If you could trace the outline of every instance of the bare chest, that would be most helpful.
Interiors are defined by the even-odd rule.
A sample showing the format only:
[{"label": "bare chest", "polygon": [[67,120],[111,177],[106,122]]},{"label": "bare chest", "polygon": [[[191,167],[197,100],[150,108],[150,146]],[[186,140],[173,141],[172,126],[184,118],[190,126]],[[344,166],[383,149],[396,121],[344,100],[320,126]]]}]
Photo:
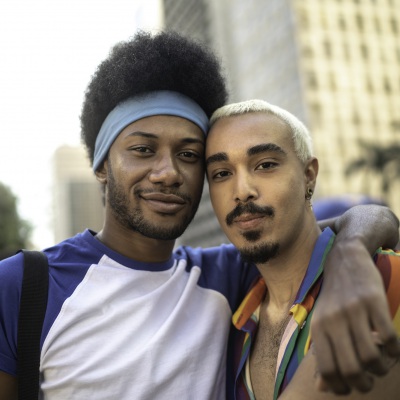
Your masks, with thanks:
[{"label": "bare chest", "polygon": [[283,334],[290,318],[285,316],[283,320],[275,323],[270,322],[267,318],[261,318],[256,339],[250,358],[250,373],[251,381],[254,393],[257,400],[269,400],[273,398],[278,353]]}]

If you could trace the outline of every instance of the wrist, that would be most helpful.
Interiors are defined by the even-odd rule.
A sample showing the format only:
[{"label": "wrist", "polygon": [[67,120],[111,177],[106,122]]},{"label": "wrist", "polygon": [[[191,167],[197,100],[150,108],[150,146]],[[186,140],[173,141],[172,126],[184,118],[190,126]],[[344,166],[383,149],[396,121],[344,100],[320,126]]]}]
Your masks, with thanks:
[{"label": "wrist", "polygon": [[348,263],[349,259],[349,254],[353,260],[359,260],[364,258],[369,259],[374,254],[378,247],[371,249],[366,245],[364,236],[360,234],[355,234],[351,236],[342,235],[338,234],[335,239],[334,243],[328,255],[324,268],[324,274],[329,275],[333,272],[334,276],[341,272],[343,266],[347,269],[352,269],[358,263]]}]

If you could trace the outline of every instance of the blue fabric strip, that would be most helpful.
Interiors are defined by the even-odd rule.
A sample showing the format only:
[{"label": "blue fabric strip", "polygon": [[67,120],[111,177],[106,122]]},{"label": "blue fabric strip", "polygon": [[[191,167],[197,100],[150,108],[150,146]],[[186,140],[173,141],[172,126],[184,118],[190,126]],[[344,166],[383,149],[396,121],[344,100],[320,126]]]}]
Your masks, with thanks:
[{"label": "blue fabric strip", "polygon": [[198,104],[188,97],[180,93],[171,91],[155,91],[127,99],[116,106],[108,115],[103,123],[96,140],[95,147],[93,165],[93,171],[96,171],[104,160],[111,146],[117,137],[125,127],[138,120],[146,117],[158,115],[168,115],[181,117],[187,119],[200,127],[204,134],[207,134],[209,126],[209,119],[203,110]]}]

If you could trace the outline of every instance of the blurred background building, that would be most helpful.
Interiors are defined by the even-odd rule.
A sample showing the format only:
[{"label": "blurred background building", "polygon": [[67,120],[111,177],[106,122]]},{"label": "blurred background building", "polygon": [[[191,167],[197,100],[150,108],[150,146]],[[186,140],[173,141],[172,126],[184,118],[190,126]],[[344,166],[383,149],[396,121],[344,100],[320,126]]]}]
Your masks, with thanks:
[{"label": "blurred background building", "polygon": [[95,178],[83,147],[62,146],[55,152],[53,162],[53,213],[54,241],[57,243],[82,231],[87,228],[97,231],[101,229],[103,222],[103,206],[100,185]]},{"label": "blurred background building", "polygon": [[[230,85],[230,101],[239,101],[254,98],[261,98],[287,109],[300,118],[310,128],[314,142],[314,150],[320,161],[320,170],[316,198],[352,193],[361,193],[384,199],[399,216],[400,213],[400,0],[250,0],[245,2],[237,0],[164,0],[165,26],[205,42],[214,47],[223,60]],[[203,244],[203,238],[215,240],[209,233],[217,224],[212,216],[210,204],[206,197],[197,218],[200,223],[194,223],[181,240],[185,243]]]},{"label": "blurred background building", "polygon": [[[264,99],[287,109],[297,116],[310,128],[314,141],[314,150],[320,161],[320,169],[316,199],[345,194],[365,194],[384,201],[400,216],[400,0],[248,0],[162,0],[165,28],[176,30],[206,43],[215,49],[222,59],[229,82],[230,102],[256,98]],[[79,225],[96,229],[101,223],[100,198],[97,185],[86,176],[82,169],[92,174],[88,166],[77,161],[66,148],[55,156],[60,159],[56,163],[55,210],[60,210],[55,216],[56,240],[72,235]],[[214,218],[206,184],[203,197],[197,216],[180,241],[186,244],[207,246],[227,241]]]}]

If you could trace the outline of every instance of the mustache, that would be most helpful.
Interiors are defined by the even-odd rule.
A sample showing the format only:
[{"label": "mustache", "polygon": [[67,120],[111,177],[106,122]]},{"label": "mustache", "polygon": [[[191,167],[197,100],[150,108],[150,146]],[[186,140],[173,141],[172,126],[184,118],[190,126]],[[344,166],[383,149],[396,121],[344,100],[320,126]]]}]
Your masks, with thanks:
[{"label": "mustache", "polygon": [[235,218],[239,217],[243,214],[251,214],[264,215],[268,216],[273,217],[275,213],[274,208],[269,206],[261,207],[252,202],[244,204],[238,204],[226,217],[226,224],[229,226],[233,224]]},{"label": "mustache", "polygon": [[142,194],[147,193],[145,194],[152,193],[160,193],[168,195],[174,195],[180,198],[189,203],[191,203],[192,199],[191,196],[176,190],[161,190],[145,189],[135,188],[134,190],[134,194],[135,196],[139,196]]}]

